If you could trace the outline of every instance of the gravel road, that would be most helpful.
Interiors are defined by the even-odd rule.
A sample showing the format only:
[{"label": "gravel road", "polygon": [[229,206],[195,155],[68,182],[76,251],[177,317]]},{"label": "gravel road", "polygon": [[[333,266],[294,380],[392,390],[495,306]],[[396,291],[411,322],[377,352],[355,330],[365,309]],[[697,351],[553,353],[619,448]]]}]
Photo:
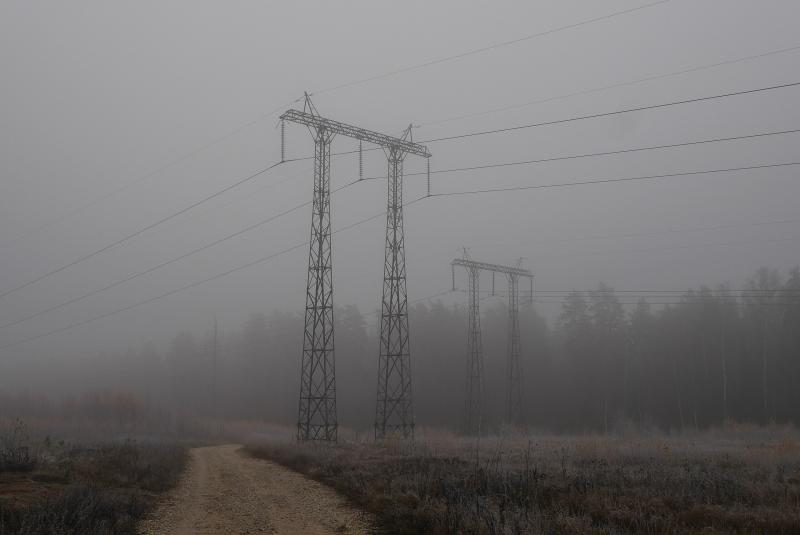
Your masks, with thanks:
[{"label": "gravel road", "polygon": [[373,532],[369,516],[348,504],[345,499],[330,488],[274,463],[248,457],[237,444],[191,449],[189,465],[178,486],[168,494],[153,516],[142,524],[140,534],[164,534],[189,535],[263,533],[285,535],[369,534]]}]

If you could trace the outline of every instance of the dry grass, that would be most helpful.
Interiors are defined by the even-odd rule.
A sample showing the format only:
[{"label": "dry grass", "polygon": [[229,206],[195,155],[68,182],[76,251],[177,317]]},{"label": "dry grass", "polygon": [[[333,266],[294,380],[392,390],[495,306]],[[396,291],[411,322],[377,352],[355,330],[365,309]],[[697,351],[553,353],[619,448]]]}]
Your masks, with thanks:
[{"label": "dry grass", "polygon": [[130,441],[95,444],[71,445],[48,441],[28,447],[28,451],[35,451],[27,470],[0,471],[0,534],[10,533],[29,534],[47,533],[60,534],[134,534],[136,523],[154,506],[158,494],[174,486],[187,461],[187,447],[169,443],[141,443]]},{"label": "dry grass", "polygon": [[792,429],[724,429],[689,437],[560,437],[543,435],[490,437],[477,441],[440,433],[426,433],[414,444],[351,441],[332,447],[272,441],[253,442],[248,449],[255,456],[269,458],[333,486],[376,515],[391,534],[637,533],[800,533],[800,443]]}]

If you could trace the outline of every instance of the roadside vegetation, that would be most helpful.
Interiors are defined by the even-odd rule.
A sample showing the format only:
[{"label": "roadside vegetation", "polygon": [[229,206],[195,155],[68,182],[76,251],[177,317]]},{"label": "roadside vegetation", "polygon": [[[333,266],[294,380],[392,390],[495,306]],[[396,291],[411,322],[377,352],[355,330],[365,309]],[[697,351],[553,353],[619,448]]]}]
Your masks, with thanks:
[{"label": "roadside vegetation", "polygon": [[102,441],[60,440],[30,432],[23,420],[13,420],[0,423],[0,534],[133,534],[138,521],[153,508],[159,495],[175,485],[187,461],[187,448],[179,443],[153,440],[109,439]]},{"label": "roadside vegetation", "polygon": [[288,442],[253,442],[247,450],[256,457],[269,459],[330,485],[379,518],[387,534],[511,534],[534,533],[569,534],[596,533],[738,533],[781,534],[800,533],[800,442],[796,433],[790,428],[730,428],[687,436],[579,436],[572,437],[511,435],[470,439],[429,432],[412,444],[388,442],[376,445],[367,440],[348,441],[332,447]]}]

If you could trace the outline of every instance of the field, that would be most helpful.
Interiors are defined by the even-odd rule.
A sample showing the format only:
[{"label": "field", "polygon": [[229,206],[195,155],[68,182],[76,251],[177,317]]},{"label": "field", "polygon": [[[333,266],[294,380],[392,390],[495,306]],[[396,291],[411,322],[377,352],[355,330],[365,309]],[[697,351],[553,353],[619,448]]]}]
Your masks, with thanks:
[{"label": "field", "polygon": [[139,441],[121,439],[57,440],[29,431],[25,423],[19,420],[4,422],[0,442],[0,534],[126,534],[135,533],[137,522],[154,507],[160,494],[174,486],[185,465],[188,448],[177,443],[151,440]]},{"label": "field", "polygon": [[[192,439],[191,445],[240,441],[246,435],[246,450],[252,457],[268,459],[332,487],[346,497],[354,507],[371,513],[385,533],[404,535],[560,533],[621,533],[800,533],[800,434],[790,427],[730,426],[701,433],[668,434],[632,432],[606,436],[594,435],[559,436],[550,434],[507,432],[478,440],[432,429],[419,429],[416,442],[387,441],[376,444],[369,435],[342,432],[339,445],[296,444],[288,428],[253,423],[229,424],[224,437]],[[189,457],[187,443],[141,434],[137,440],[112,437],[126,435],[60,429],[61,440],[29,429],[23,421],[11,420],[0,425],[0,533],[134,534],[144,518],[154,511],[162,494],[176,485]],[[221,463],[216,470],[224,482],[238,469],[252,483],[255,472],[285,477],[230,454],[232,461]],[[297,503],[288,503],[264,522],[271,523],[293,508],[307,516],[311,485],[292,494]],[[197,495],[218,503],[233,491],[218,491],[200,481],[203,492]],[[236,451],[236,446],[197,449],[213,456],[218,451]],[[274,482],[244,493],[252,499]],[[267,511],[260,498],[253,503],[254,510]],[[207,512],[207,507],[198,501],[195,506]],[[247,500],[236,498],[236,508]]]},{"label": "field", "polygon": [[331,447],[265,439],[252,441],[247,448],[253,456],[270,459],[333,486],[353,502],[376,515],[388,534],[646,533],[800,533],[800,441],[792,428],[730,428],[696,435],[673,437],[664,435],[603,437],[597,436],[508,435],[468,439],[423,429],[414,444],[395,442],[376,444],[366,438],[353,438]]}]

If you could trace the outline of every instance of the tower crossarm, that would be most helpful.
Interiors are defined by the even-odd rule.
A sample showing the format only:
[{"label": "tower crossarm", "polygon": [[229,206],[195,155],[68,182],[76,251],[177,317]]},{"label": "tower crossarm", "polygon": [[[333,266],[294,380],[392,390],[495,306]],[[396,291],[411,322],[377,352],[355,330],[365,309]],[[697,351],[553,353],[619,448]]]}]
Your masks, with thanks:
[{"label": "tower crossarm", "polygon": [[533,273],[529,270],[520,268],[487,263],[464,259],[454,259],[451,263],[452,266],[461,266],[470,269],[475,269],[506,274],[507,275],[515,275],[519,277],[526,277],[533,278]]},{"label": "tower crossarm", "polygon": [[325,118],[315,114],[297,110],[291,109],[282,114],[280,119],[286,121],[297,123],[315,129],[324,129],[330,132],[370,143],[387,148],[395,148],[407,153],[429,158],[431,154],[425,146],[408,140],[390,136],[330,119]]}]

